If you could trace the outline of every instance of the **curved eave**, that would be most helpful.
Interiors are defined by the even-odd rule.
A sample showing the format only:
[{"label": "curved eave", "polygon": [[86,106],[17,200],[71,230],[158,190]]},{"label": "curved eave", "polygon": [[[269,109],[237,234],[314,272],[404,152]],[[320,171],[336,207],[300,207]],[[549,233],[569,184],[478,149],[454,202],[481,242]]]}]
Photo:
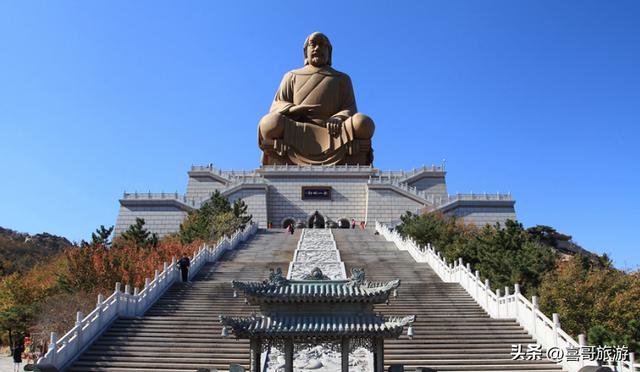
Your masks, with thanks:
[{"label": "curved eave", "polygon": [[375,315],[367,316],[307,316],[257,317],[229,317],[221,316],[220,320],[223,325],[231,328],[234,335],[238,338],[287,338],[302,339],[309,338],[338,339],[342,337],[365,338],[377,337],[388,338],[397,338],[402,333],[404,326],[414,322],[416,316],[406,316],[402,317],[394,316],[386,317]]},{"label": "curved eave", "polygon": [[243,291],[247,300],[252,304],[274,303],[383,303],[387,301],[392,291],[398,288],[401,280],[377,283],[367,283],[359,285],[354,285],[343,279],[342,281],[290,281],[286,284],[279,286],[256,282],[250,283],[232,281],[233,288]]}]

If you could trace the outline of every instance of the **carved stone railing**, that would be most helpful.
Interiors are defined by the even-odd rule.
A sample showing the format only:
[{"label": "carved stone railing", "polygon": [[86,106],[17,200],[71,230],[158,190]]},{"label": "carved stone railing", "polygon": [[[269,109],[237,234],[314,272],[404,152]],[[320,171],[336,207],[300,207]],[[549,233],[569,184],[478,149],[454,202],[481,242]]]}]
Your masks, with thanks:
[{"label": "carved stone railing", "polygon": [[[116,283],[114,293],[106,299],[99,295],[96,308],[85,317],[80,311],[76,315],[76,325],[62,337],[58,338],[56,333],[52,331],[47,353],[36,363],[41,367],[53,367],[59,370],[66,368],[114,322],[119,317],[142,316],[150,306],[158,300],[167,289],[180,279],[180,271],[174,257],[170,264],[165,262],[162,272],[155,271],[153,280],[147,278],[143,289],[134,288],[133,294],[129,285],[125,286],[124,291],[121,290],[121,283]],[[238,244],[255,234],[258,228],[258,224],[250,224],[244,230],[236,232],[233,236],[223,239],[214,247],[205,244],[199,248],[191,259],[190,278],[195,276],[205,263],[217,261],[226,251],[236,248]]]},{"label": "carved stone railing", "polygon": [[284,165],[277,165],[262,165],[259,171],[289,171],[296,172],[294,171],[311,172],[323,173],[334,172],[340,172],[367,171],[372,171],[374,168],[370,165],[339,165],[321,166],[323,165],[316,166]]},{"label": "carved stone railing", "polygon": [[[551,320],[544,313],[539,310],[537,297],[533,296],[530,301],[520,293],[519,285],[515,283],[513,294],[507,286],[502,296],[500,289],[491,290],[488,280],[481,282],[479,270],[472,271],[469,262],[465,266],[461,258],[452,264],[446,263],[441,254],[434,249],[431,245],[421,246],[411,239],[404,239],[399,233],[376,221],[375,230],[387,240],[395,243],[399,250],[407,251],[417,262],[423,262],[428,264],[444,282],[459,283],[476,302],[493,318],[506,319],[514,319],[547,350],[553,347],[559,347],[566,352],[566,348],[579,348],[587,345],[585,336],[580,334],[577,342],[561,328],[558,314],[554,313]],[[561,362],[562,367],[570,372],[576,372],[585,365],[597,365],[595,361],[586,361],[582,358],[578,361],[569,361],[564,358]],[[620,362],[615,367],[618,372],[640,372],[640,368],[634,365],[634,353],[629,353],[629,360]]]}]

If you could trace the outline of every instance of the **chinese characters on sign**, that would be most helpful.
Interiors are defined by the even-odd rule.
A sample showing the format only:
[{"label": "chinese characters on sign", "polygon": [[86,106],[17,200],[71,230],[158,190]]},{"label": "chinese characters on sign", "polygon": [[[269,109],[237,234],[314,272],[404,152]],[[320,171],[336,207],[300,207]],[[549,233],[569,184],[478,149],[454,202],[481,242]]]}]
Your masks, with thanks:
[{"label": "chinese characters on sign", "polygon": [[541,360],[543,357],[554,362],[559,362],[566,358],[566,361],[582,361],[580,360],[591,361],[614,362],[629,360],[629,351],[627,345],[617,346],[593,346],[569,347],[563,349],[559,347],[552,347],[547,350],[542,350],[542,345],[534,344],[529,344],[525,345],[513,343],[511,353],[512,360]]},{"label": "chinese characters on sign", "polygon": [[331,186],[302,186],[302,200],[331,200]]}]

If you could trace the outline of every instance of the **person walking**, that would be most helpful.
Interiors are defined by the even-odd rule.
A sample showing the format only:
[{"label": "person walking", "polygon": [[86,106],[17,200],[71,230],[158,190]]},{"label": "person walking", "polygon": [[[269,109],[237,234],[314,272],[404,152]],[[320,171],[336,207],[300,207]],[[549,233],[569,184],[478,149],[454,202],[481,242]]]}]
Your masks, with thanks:
[{"label": "person walking", "polygon": [[356,225],[356,223],[355,219],[352,218],[351,223],[351,228],[354,229],[355,229]]},{"label": "person walking", "polygon": [[19,372],[20,370],[20,366],[22,362],[22,355],[24,352],[24,347],[19,342],[14,348],[12,352],[12,355],[14,363],[14,372]]},{"label": "person walking", "polygon": [[288,231],[292,236],[294,233],[294,228],[293,223],[290,223],[288,226]]},{"label": "person walking", "polygon": [[182,279],[182,282],[188,282],[188,275],[190,264],[190,260],[185,252],[184,254],[183,252],[183,256],[178,262],[178,266],[180,267]]}]

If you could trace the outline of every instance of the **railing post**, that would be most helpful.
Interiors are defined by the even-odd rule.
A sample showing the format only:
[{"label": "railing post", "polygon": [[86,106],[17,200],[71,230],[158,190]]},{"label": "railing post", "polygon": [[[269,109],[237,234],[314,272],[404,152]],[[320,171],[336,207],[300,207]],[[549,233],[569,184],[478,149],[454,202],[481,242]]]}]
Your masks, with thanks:
[{"label": "railing post", "polygon": [[480,278],[479,271],[477,270],[475,270],[475,298],[478,303],[479,301],[479,296]]},{"label": "railing post", "polygon": [[496,289],[496,317],[499,318],[500,318],[500,289]]},{"label": "railing post", "polygon": [[172,278],[176,276],[177,273],[178,275],[178,270],[176,270],[176,257],[172,257],[171,264],[172,270],[172,274],[171,276]]},{"label": "railing post", "polygon": [[[583,334],[579,334],[578,337],[578,341],[579,345],[581,348],[585,346],[587,346],[586,340],[586,336]],[[585,366],[584,365],[584,358],[579,358],[580,366],[581,367]]]},{"label": "railing post", "polygon": [[138,316],[141,311],[140,306],[140,298],[139,293],[140,291],[138,287],[134,287],[133,298],[133,316]]},{"label": "railing post", "polygon": [[558,347],[558,330],[560,327],[559,313],[554,313],[552,314],[553,326],[553,340],[554,346]]},{"label": "railing post", "polygon": [[538,302],[538,297],[536,296],[532,296],[532,332],[533,336],[537,339],[537,322]]},{"label": "railing post", "polygon": [[517,282],[514,286],[514,305],[515,317],[517,321],[519,318],[519,308],[518,310],[519,304],[519,300],[518,296],[520,293],[520,287],[518,283]]},{"label": "railing post", "polygon": [[51,364],[55,364],[55,362],[57,358],[57,333],[55,332],[51,332],[50,337],[49,351],[51,352]]},{"label": "railing post", "polygon": [[470,294],[471,291],[470,288],[470,284],[471,278],[470,280],[471,270],[470,263],[467,263],[466,266],[466,270],[465,275],[467,286],[467,290]]},{"label": "railing post", "polygon": [[101,328],[102,330],[102,310],[103,306],[104,298],[102,294],[98,294],[96,307],[97,309],[97,322],[100,330]]},{"label": "railing post", "polygon": [[76,353],[79,353],[82,347],[82,327],[83,313],[79,311],[78,311],[76,315],[76,321],[75,326],[76,330],[75,334],[76,340]]},{"label": "railing post", "polygon": [[635,354],[634,352],[630,352],[629,355],[629,362],[630,370],[631,372],[635,372]]},{"label": "railing post", "polygon": [[509,307],[509,298],[508,300],[509,292],[509,287],[507,286],[505,286],[504,303],[505,301],[505,314],[506,318],[509,318],[510,314]]},{"label": "railing post", "polygon": [[[163,271],[162,273],[164,277],[164,278],[165,283],[167,278],[168,280],[168,263],[165,261],[163,264]],[[163,285],[165,285],[164,283]]]},{"label": "railing post", "polygon": [[130,285],[126,283],[124,293],[125,306],[125,316],[129,316],[131,312],[130,307]]},{"label": "railing post", "polygon": [[489,300],[490,288],[490,284],[488,279],[485,279],[485,304],[487,311],[487,313],[491,314],[489,306]]},{"label": "railing post", "polygon": [[121,288],[121,284],[120,282],[116,282],[115,287],[115,291],[116,309],[116,313],[119,315],[121,315],[121,291],[120,293]]}]

